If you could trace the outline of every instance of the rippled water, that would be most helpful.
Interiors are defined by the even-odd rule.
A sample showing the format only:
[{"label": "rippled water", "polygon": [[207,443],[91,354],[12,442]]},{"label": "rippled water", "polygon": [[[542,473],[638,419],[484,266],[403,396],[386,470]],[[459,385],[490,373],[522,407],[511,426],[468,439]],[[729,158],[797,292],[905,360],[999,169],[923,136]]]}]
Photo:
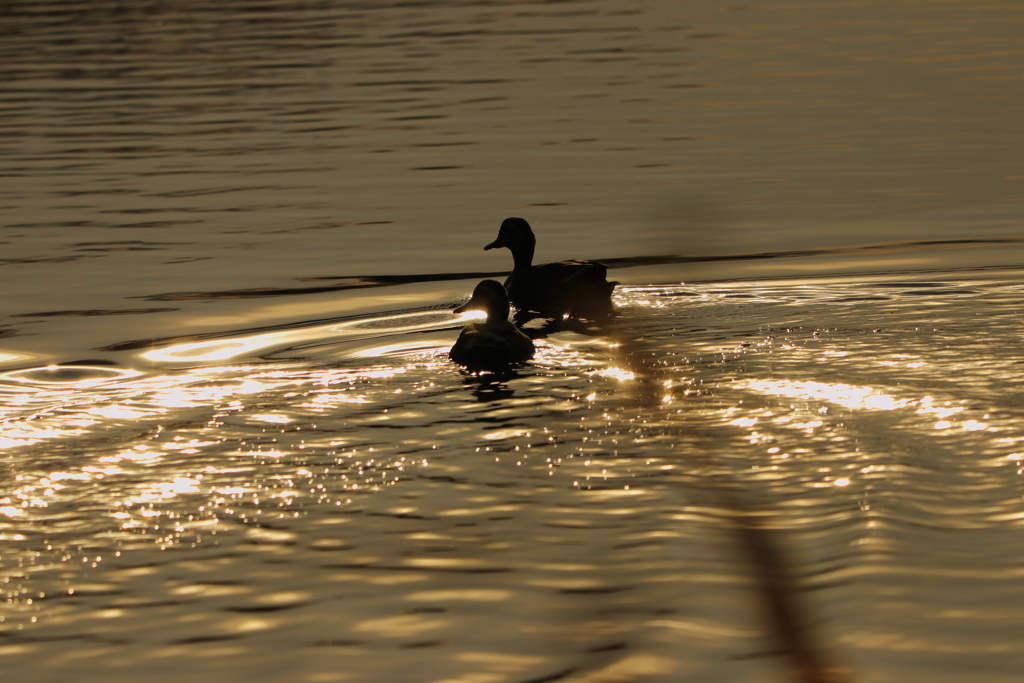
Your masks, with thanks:
[{"label": "rippled water", "polygon": [[[793,557],[807,612],[831,652],[861,680],[1015,680],[1020,676],[1021,412],[1014,367],[1020,367],[1020,278],[1006,273],[983,278],[885,277],[627,288],[619,295],[620,323],[597,337],[562,331],[543,338],[536,361],[506,378],[466,376],[444,359],[454,320],[444,312],[422,311],[304,330],[301,339],[255,334],[197,348],[194,342],[147,352],[157,367],[123,376],[101,366],[10,372],[5,377],[4,581],[8,598],[2,649],[28,680],[45,680],[85,665],[97,674],[171,679],[193,671],[198,657],[207,676],[296,676],[305,680],[395,680],[429,670],[420,680],[672,680],[747,680],[778,668],[751,583],[751,571],[719,493],[740,501]],[[172,363],[203,351],[220,361],[175,369]]]},{"label": "rippled water", "polygon": [[[1021,680],[1021,400],[1021,112],[1024,63],[1018,2],[729,4],[610,1],[399,3],[16,0],[0,7],[0,449],[0,669],[26,681],[63,679],[542,682],[820,680],[791,674],[799,639],[844,681]],[[507,272],[509,253],[481,251],[507,215],[525,215],[538,230],[540,259],[601,258],[613,269],[619,315],[608,328],[547,330],[534,322],[538,357],[506,377],[464,375],[444,356],[463,322],[449,312],[481,278]]]},{"label": "rippled water", "polygon": [[[0,173],[2,322],[33,335],[34,350],[65,361],[71,335],[86,349],[134,338],[231,329],[225,318],[271,324],[336,314],[349,300],[308,292],[363,276],[492,273],[508,269],[508,258],[478,253],[506,215],[525,215],[542,233],[539,259],[681,255],[710,259],[667,271],[616,273],[634,284],[683,279],[1018,264],[1023,260],[1018,243],[991,245],[990,238],[1021,237],[1021,13],[1016,2],[746,4],[594,1],[560,2],[365,3],[177,0],[16,1],[1,9]],[[915,245],[894,254],[857,253],[826,263],[749,257],[893,241]],[[237,305],[231,293],[307,291],[301,306]],[[393,308],[420,305],[420,291]]]}]

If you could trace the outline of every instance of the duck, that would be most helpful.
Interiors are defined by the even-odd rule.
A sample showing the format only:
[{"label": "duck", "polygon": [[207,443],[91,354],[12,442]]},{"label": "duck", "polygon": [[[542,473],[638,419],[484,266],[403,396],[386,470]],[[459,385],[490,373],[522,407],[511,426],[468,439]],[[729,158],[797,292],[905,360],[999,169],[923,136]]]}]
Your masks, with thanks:
[{"label": "duck", "polygon": [[525,362],[533,357],[535,350],[533,341],[509,320],[510,304],[505,287],[495,280],[484,280],[477,284],[469,302],[453,310],[456,314],[474,310],[486,311],[487,317],[485,321],[471,323],[464,328],[448,354],[451,360],[473,372],[484,370],[495,371]]},{"label": "duck", "polygon": [[532,265],[536,241],[531,225],[524,218],[510,217],[502,221],[497,238],[483,249],[507,248],[513,253],[514,267],[504,284],[511,302],[521,311],[535,312],[544,316],[601,319],[607,318],[612,312],[611,294],[618,281],[607,281],[607,266],[596,261],[570,260],[539,265]]}]

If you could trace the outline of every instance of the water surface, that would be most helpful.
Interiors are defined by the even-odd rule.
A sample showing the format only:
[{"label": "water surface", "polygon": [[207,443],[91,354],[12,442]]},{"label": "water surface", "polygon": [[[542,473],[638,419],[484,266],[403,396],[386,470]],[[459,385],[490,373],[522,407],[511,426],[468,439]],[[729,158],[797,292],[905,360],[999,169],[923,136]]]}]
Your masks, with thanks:
[{"label": "water surface", "polygon": [[[850,681],[1021,679],[1020,500],[1021,182],[1022,9],[1014,2],[727,4],[700,2],[241,3],[155,2],[10,2],[0,12],[0,280],[0,482],[0,663],[23,680],[422,680],[427,681],[792,680],[763,600],[764,570],[736,519],[757,527],[793,573],[789,599],[824,661]],[[599,258],[611,265],[620,315],[610,327],[539,334],[537,359],[507,376],[466,376],[444,357],[463,322],[449,313],[479,279],[508,272],[508,252],[481,251],[506,215],[525,215],[539,232],[539,259]]]}]

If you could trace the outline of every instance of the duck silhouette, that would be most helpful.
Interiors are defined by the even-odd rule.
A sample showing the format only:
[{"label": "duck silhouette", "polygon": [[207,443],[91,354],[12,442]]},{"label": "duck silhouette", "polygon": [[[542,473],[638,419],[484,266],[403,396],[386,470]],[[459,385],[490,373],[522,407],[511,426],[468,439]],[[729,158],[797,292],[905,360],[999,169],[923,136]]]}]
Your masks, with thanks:
[{"label": "duck silhouette", "polygon": [[533,341],[509,320],[510,305],[506,289],[496,280],[484,280],[477,285],[469,302],[455,309],[455,313],[476,310],[486,311],[487,317],[485,321],[472,323],[466,326],[449,352],[449,358],[471,371],[487,370],[496,371],[524,362],[532,357],[535,351]]},{"label": "duck silhouette", "polygon": [[528,311],[551,317],[567,315],[574,318],[605,319],[612,313],[611,293],[618,282],[606,280],[607,267],[601,263],[579,260],[570,260],[539,265],[532,265],[536,242],[531,226],[523,218],[511,217],[502,221],[497,239],[483,248],[487,250],[504,247],[512,251],[514,267],[504,284],[510,300],[520,311]]}]

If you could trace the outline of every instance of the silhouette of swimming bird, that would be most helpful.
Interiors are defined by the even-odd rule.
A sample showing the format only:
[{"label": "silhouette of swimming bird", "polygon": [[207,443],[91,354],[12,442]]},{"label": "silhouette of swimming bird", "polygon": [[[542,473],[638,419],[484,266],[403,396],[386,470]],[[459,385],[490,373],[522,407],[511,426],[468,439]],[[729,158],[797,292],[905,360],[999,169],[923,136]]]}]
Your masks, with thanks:
[{"label": "silhouette of swimming bird", "polygon": [[535,312],[547,316],[561,316],[568,313],[571,317],[594,318],[605,318],[612,312],[611,293],[617,282],[606,280],[607,267],[601,263],[579,260],[571,260],[532,266],[536,240],[530,225],[523,218],[511,217],[502,221],[497,239],[483,248],[487,250],[504,247],[512,251],[515,267],[504,283],[510,300],[520,310]]},{"label": "silhouette of swimming bird", "polygon": [[455,313],[473,310],[481,310],[487,313],[486,321],[472,323],[466,326],[449,352],[449,358],[472,371],[485,370],[497,370],[529,360],[534,354],[534,343],[508,319],[510,306],[505,288],[495,280],[484,280],[477,285],[469,302],[455,309]]}]

